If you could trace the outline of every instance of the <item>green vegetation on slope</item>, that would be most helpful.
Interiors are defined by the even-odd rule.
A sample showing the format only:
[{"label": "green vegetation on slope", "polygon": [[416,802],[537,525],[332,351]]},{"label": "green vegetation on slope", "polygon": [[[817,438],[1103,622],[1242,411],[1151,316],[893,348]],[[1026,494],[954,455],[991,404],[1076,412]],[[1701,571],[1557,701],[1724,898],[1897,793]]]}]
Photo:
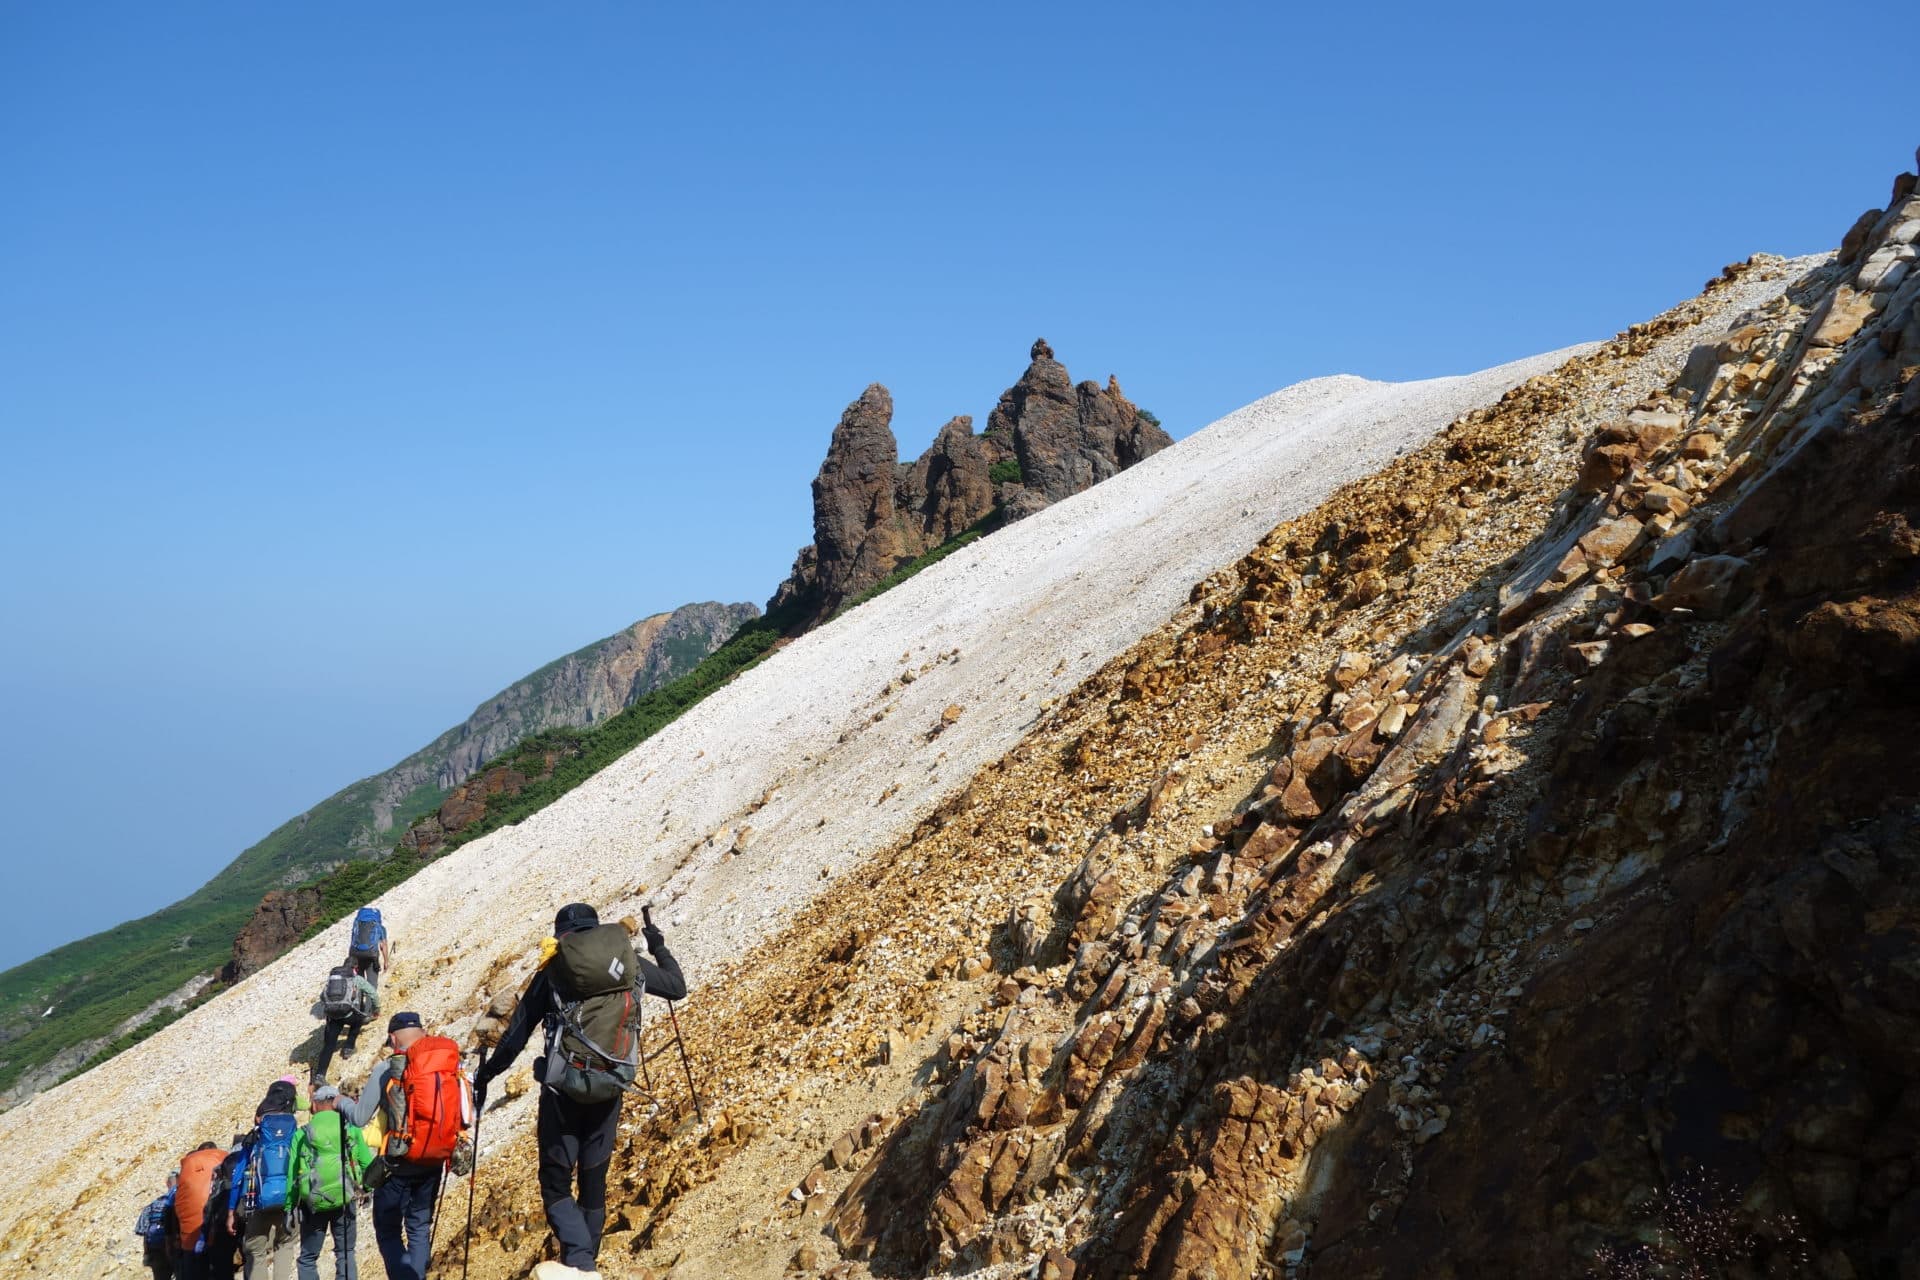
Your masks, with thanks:
[{"label": "green vegetation on slope", "polygon": [[897,567],[885,577],[841,605],[832,616],[836,618],[900,584],[989,533],[999,525],[1000,512],[997,508],[972,526],[936,547]]},{"label": "green vegetation on slope", "polygon": [[[105,1037],[119,1037],[122,1024],[194,978],[226,963],[236,937],[267,890],[305,882],[338,866],[369,868],[342,876],[338,896],[366,890],[373,897],[418,867],[418,860],[356,857],[386,846],[392,833],[375,829],[373,813],[387,778],[443,748],[451,732],[386,772],[354,783],[270,833],[184,899],[150,915],[65,945],[0,974],[0,1091],[72,1047]],[[447,793],[430,783],[415,787],[392,812],[392,830],[401,831],[442,804]],[[687,635],[667,642],[668,670],[688,668],[701,655],[699,638]],[[543,666],[511,687],[540,681],[571,657],[590,655],[603,640]]]},{"label": "green vegetation on slope", "polygon": [[[114,1034],[122,1023],[199,975],[219,967],[229,956],[234,938],[267,890],[306,878],[314,867],[337,863],[355,847],[356,813],[370,813],[377,781],[367,778],[272,832],[185,899],[150,915],[53,950],[0,974],[0,1090],[11,1086],[26,1072],[74,1045]],[[422,786],[406,797],[393,816],[399,828],[436,808],[444,795],[435,788]],[[369,821],[360,848],[372,834]]]},{"label": "green vegetation on slope", "polygon": [[[566,794],[642,742],[770,652],[793,616],[770,613],[743,624],[721,647],[703,659],[692,671],[642,696],[619,713],[590,728],[560,728],[532,735],[491,762],[489,768],[515,768],[535,779],[519,793],[490,795],[483,818],[450,835],[436,856],[440,857],[473,839],[518,822]],[[409,877],[427,862],[398,847],[383,859],[354,859],[310,883],[322,892],[322,919],[308,931],[310,937]],[[545,757],[550,751],[558,756],[551,773],[545,773]]]},{"label": "green vegetation on slope", "polygon": [[[483,818],[450,835],[436,857],[500,828],[517,823],[567,794],[767,655],[800,610],[768,614],[746,623],[689,673],[640,698],[623,711],[597,725],[582,729],[554,729],[530,736],[490,763],[490,768],[513,768],[535,779],[516,794],[502,792],[489,796]],[[307,934],[311,937],[410,876],[429,861],[398,849],[383,859],[357,859],[310,883],[322,891],[322,916]],[[900,566],[836,611],[835,617],[879,595],[991,532],[1000,522],[998,509],[945,543]],[[544,759],[550,752],[558,757],[549,773]]]}]

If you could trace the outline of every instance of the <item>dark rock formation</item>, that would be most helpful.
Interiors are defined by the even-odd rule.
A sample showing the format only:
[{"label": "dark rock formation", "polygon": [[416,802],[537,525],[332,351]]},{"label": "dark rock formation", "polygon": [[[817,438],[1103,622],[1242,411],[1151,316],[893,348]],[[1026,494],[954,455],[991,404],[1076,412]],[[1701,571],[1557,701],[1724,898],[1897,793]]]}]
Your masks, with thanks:
[{"label": "dark rock formation", "polygon": [[[1089,381],[1075,387],[1043,338],[1032,347],[1032,362],[1018,383],[1003,394],[983,435],[974,435],[970,416],[953,417],[919,460],[902,464],[891,428],[892,402],[886,387],[873,383],[843,414],[813,487],[815,542],[799,551],[792,573],[769,602],[769,611],[794,611],[796,632],[812,627],[906,561],[935,548],[995,515],[999,523],[1020,518],[1111,476],[1172,443],[1170,437],[1126,399],[1113,378],[1104,389]],[[994,465],[1017,460],[1023,479],[992,481]]]},{"label": "dark rock formation", "polygon": [[319,889],[302,887],[268,891],[234,941],[231,959],[220,970],[220,982],[232,984],[257,971],[299,943],[309,928],[320,920],[322,906]]},{"label": "dark rock formation", "polygon": [[1019,381],[1005,392],[988,419],[986,439],[1008,444],[1020,463],[1024,486],[1051,502],[1080,492],[1172,444],[1170,437],[1123,396],[1116,378],[1110,378],[1106,389],[1090,381],[1074,385],[1044,338],[1033,343],[1030,365]]},{"label": "dark rock formation", "polygon": [[485,817],[488,801],[495,796],[516,797],[529,783],[548,778],[559,760],[577,755],[578,748],[565,744],[539,752],[537,756],[525,745],[502,762],[491,765],[453,789],[435,812],[423,816],[408,827],[399,841],[400,851],[424,858],[437,855],[449,840]]}]

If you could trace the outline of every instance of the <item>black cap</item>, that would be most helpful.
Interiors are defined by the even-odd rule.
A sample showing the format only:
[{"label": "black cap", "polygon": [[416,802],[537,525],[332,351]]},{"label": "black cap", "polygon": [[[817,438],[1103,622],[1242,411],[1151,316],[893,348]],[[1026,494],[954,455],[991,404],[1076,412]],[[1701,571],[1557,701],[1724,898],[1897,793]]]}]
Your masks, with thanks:
[{"label": "black cap", "polygon": [[393,1014],[389,1020],[387,1030],[389,1035],[403,1028],[422,1028],[423,1024],[420,1015],[416,1012],[404,1011]]},{"label": "black cap", "polygon": [[597,913],[593,907],[584,903],[572,903],[560,909],[555,918],[554,933],[556,937],[575,931],[597,927],[599,923]]},{"label": "black cap", "polygon": [[297,1096],[295,1086],[285,1080],[276,1080],[268,1088],[262,1101],[256,1109],[256,1118],[270,1114],[290,1113],[294,1110]]}]

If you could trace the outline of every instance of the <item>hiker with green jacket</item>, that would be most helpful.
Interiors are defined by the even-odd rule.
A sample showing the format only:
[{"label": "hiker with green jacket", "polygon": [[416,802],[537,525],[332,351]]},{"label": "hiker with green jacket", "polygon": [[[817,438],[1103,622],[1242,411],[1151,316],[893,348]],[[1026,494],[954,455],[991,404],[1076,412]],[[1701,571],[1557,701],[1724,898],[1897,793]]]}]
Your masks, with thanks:
[{"label": "hiker with green jacket", "polygon": [[541,966],[524,991],[496,1047],[475,1077],[476,1109],[483,1109],[488,1083],[510,1069],[537,1026],[545,1029],[545,1052],[535,1075],[542,1083],[537,1114],[538,1178],[545,1213],[562,1252],[560,1261],[542,1261],[534,1269],[535,1280],[598,1280],[596,1260],[606,1218],[606,1182],[625,1089],[633,1083],[639,1055],[640,998],[648,993],[674,1001],[687,995],[684,979],[659,930],[649,922],[642,933],[653,962],[638,957],[622,924],[601,925],[592,906],[573,902],[557,912],[553,937],[544,943]]},{"label": "hiker with green jacket", "polygon": [[340,1094],[334,1086],[323,1085],[313,1091],[311,1121],[294,1136],[287,1206],[297,1210],[299,1223],[298,1280],[319,1280],[318,1259],[330,1236],[334,1248],[335,1280],[358,1280],[355,1261],[357,1200],[373,1157],[360,1128],[351,1124],[339,1108]]}]

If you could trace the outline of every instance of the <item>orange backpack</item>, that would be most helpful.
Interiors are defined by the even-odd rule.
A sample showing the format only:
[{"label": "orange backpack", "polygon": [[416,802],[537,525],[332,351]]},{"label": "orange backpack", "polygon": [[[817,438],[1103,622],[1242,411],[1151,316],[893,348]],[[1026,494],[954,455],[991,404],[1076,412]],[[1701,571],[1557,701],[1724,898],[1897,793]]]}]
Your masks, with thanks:
[{"label": "orange backpack", "polygon": [[[429,1035],[412,1044],[404,1055],[405,1064],[397,1082],[389,1072],[387,1087],[389,1100],[405,1104],[390,1109],[386,1147],[388,1156],[419,1164],[440,1164],[452,1156],[459,1135],[471,1122],[471,1099],[460,1071],[460,1051],[453,1039]],[[393,1112],[402,1116],[400,1125],[394,1125]]]},{"label": "orange backpack", "polygon": [[208,1204],[215,1174],[228,1155],[225,1150],[215,1148],[191,1152],[181,1160],[174,1202],[179,1231],[177,1242],[182,1251],[191,1252],[211,1212],[225,1213],[225,1205],[215,1209]]}]

